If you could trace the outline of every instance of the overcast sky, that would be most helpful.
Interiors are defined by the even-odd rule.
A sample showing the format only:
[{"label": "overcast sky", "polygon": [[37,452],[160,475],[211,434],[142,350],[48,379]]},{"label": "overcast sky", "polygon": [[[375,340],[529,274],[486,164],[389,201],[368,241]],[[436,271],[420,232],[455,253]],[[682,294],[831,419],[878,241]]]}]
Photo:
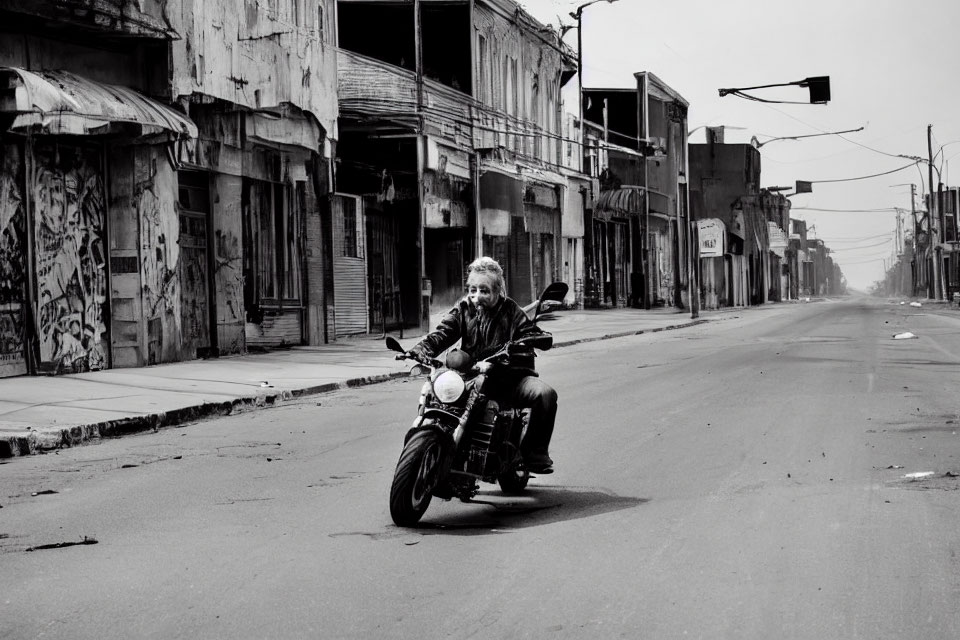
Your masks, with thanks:
[{"label": "overcast sky", "polygon": [[[722,0],[621,0],[593,4],[583,10],[584,87],[635,87],[634,72],[650,70],[690,102],[689,127],[726,125],[725,142],[746,143],[755,135],[761,142],[770,138],[865,128],[862,132],[771,143],[762,147],[762,186],[790,186],[797,180],[838,180],[884,173],[911,163],[897,154],[927,157],[927,125],[933,125],[933,154],[945,145],[936,162],[946,182],[960,183],[960,3],[956,0]],[[883,277],[884,260],[889,264],[895,253],[896,207],[910,212],[910,187],[895,184],[916,183],[918,195],[927,188],[926,164],[871,179],[814,184],[812,194],[793,196],[793,216],[815,226],[814,235],[823,239],[852,287],[864,289]],[[822,75],[830,76],[832,99],[828,105],[763,104],[732,96],[719,97],[717,89],[784,83]],[[521,0],[521,4],[542,23],[576,24],[568,14],[585,0]],[[751,92],[766,99],[809,101],[806,88],[785,87]],[[576,111],[576,77],[564,89],[567,111]],[[569,31],[564,40],[576,49],[576,29]],[[704,142],[703,129],[692,134],[690,142]]]}]

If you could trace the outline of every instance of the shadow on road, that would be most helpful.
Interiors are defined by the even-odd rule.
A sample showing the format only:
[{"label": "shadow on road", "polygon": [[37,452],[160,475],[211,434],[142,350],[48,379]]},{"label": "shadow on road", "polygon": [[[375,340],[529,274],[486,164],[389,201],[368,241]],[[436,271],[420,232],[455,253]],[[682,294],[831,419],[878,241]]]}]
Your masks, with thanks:
[{"label": "shadow on road", "polygon": [[[453,501],[442,516],[431,518],[429,510],[425,520],[420,523],[418,531],[425,535],[451,534],[456,535],[483,535],[504,533],[512,530],[580,519],[636,507],[650,500],[645,498],[619,496],[610,492],[587,487],[559,486],[529,487],[522,496],[509,496],[498,493],[483,493],[469,503],[463,504]],[[481,505],[485,508],[479,511],[469,505]]]}]

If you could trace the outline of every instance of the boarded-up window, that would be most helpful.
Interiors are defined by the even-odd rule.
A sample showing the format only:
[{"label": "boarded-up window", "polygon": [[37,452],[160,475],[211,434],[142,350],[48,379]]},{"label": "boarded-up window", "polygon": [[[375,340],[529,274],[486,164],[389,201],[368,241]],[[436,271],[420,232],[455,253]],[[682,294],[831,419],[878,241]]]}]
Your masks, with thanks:
[{"label": "boarded-up window", "polygon": [[[301,198],[293,198],[290,185],[250,179],[245,179],[243,186],[243,199],[245,242],[245,268],[247,278],[245,284],[247,304],[259,304],[263,301],[299,300],[301,296],[302,275],[301,270]],[[298,182],[298,194],[303,189]]]}]

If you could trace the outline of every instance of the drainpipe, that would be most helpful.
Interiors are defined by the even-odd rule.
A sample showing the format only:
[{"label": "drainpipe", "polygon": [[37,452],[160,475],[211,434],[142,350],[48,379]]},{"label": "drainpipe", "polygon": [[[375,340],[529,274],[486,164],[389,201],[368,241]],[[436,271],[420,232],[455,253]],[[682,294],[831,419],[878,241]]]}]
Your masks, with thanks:
[{"label": "drainpipe", "polygon": [[475,259],[483,255],[483,229],[481,215],[480,176],[480,168],[481,160],[479,152],[474,152],[471,156],[471,178],[474,186],[473,191],[473,205],[475,213],[474,250],[472,258]]},{"label": "drainpipe", "polygon": [[415,62],[417,101],[416,109],[418,130],[416,140],[417,202],[419,214],[418,235],[419,264],[417,285],[418,299],[417,307],[418,319],[417,324],[420,329],[429,326],[429,299],[424,297],[425,281],[425,235],[424,186],[424,146],[426,142],[426,137],[423,133],[423,78],[421,0],[414,0],[415,44]]}]

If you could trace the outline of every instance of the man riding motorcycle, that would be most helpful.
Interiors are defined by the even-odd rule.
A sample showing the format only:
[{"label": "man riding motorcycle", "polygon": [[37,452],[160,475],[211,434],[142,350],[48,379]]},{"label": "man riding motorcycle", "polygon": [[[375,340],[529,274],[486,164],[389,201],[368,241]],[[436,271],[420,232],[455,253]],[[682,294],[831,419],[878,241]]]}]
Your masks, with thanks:
[{"label": "man riding motorcycle", "polygon": [[[502,267],[491,257],[480,257],[468,266],[467,293],[443,318],[437,328],[411,349],[409,355],[435,357],[461,339],[460,348],[476,361],[494,354],[508,342],[536,335],[548,335],[535,325],[515,301],[504,295],[505,286]],[[553,473],[553,462],[548,453],[557,411],[557,392],[539,378],[535,370],[533,350],[529,349],[511,353],[510,364],[491,378],[490,398],[529,410],[527,431],[521,446],[525,466],[531,472],[543,474]]]}]

